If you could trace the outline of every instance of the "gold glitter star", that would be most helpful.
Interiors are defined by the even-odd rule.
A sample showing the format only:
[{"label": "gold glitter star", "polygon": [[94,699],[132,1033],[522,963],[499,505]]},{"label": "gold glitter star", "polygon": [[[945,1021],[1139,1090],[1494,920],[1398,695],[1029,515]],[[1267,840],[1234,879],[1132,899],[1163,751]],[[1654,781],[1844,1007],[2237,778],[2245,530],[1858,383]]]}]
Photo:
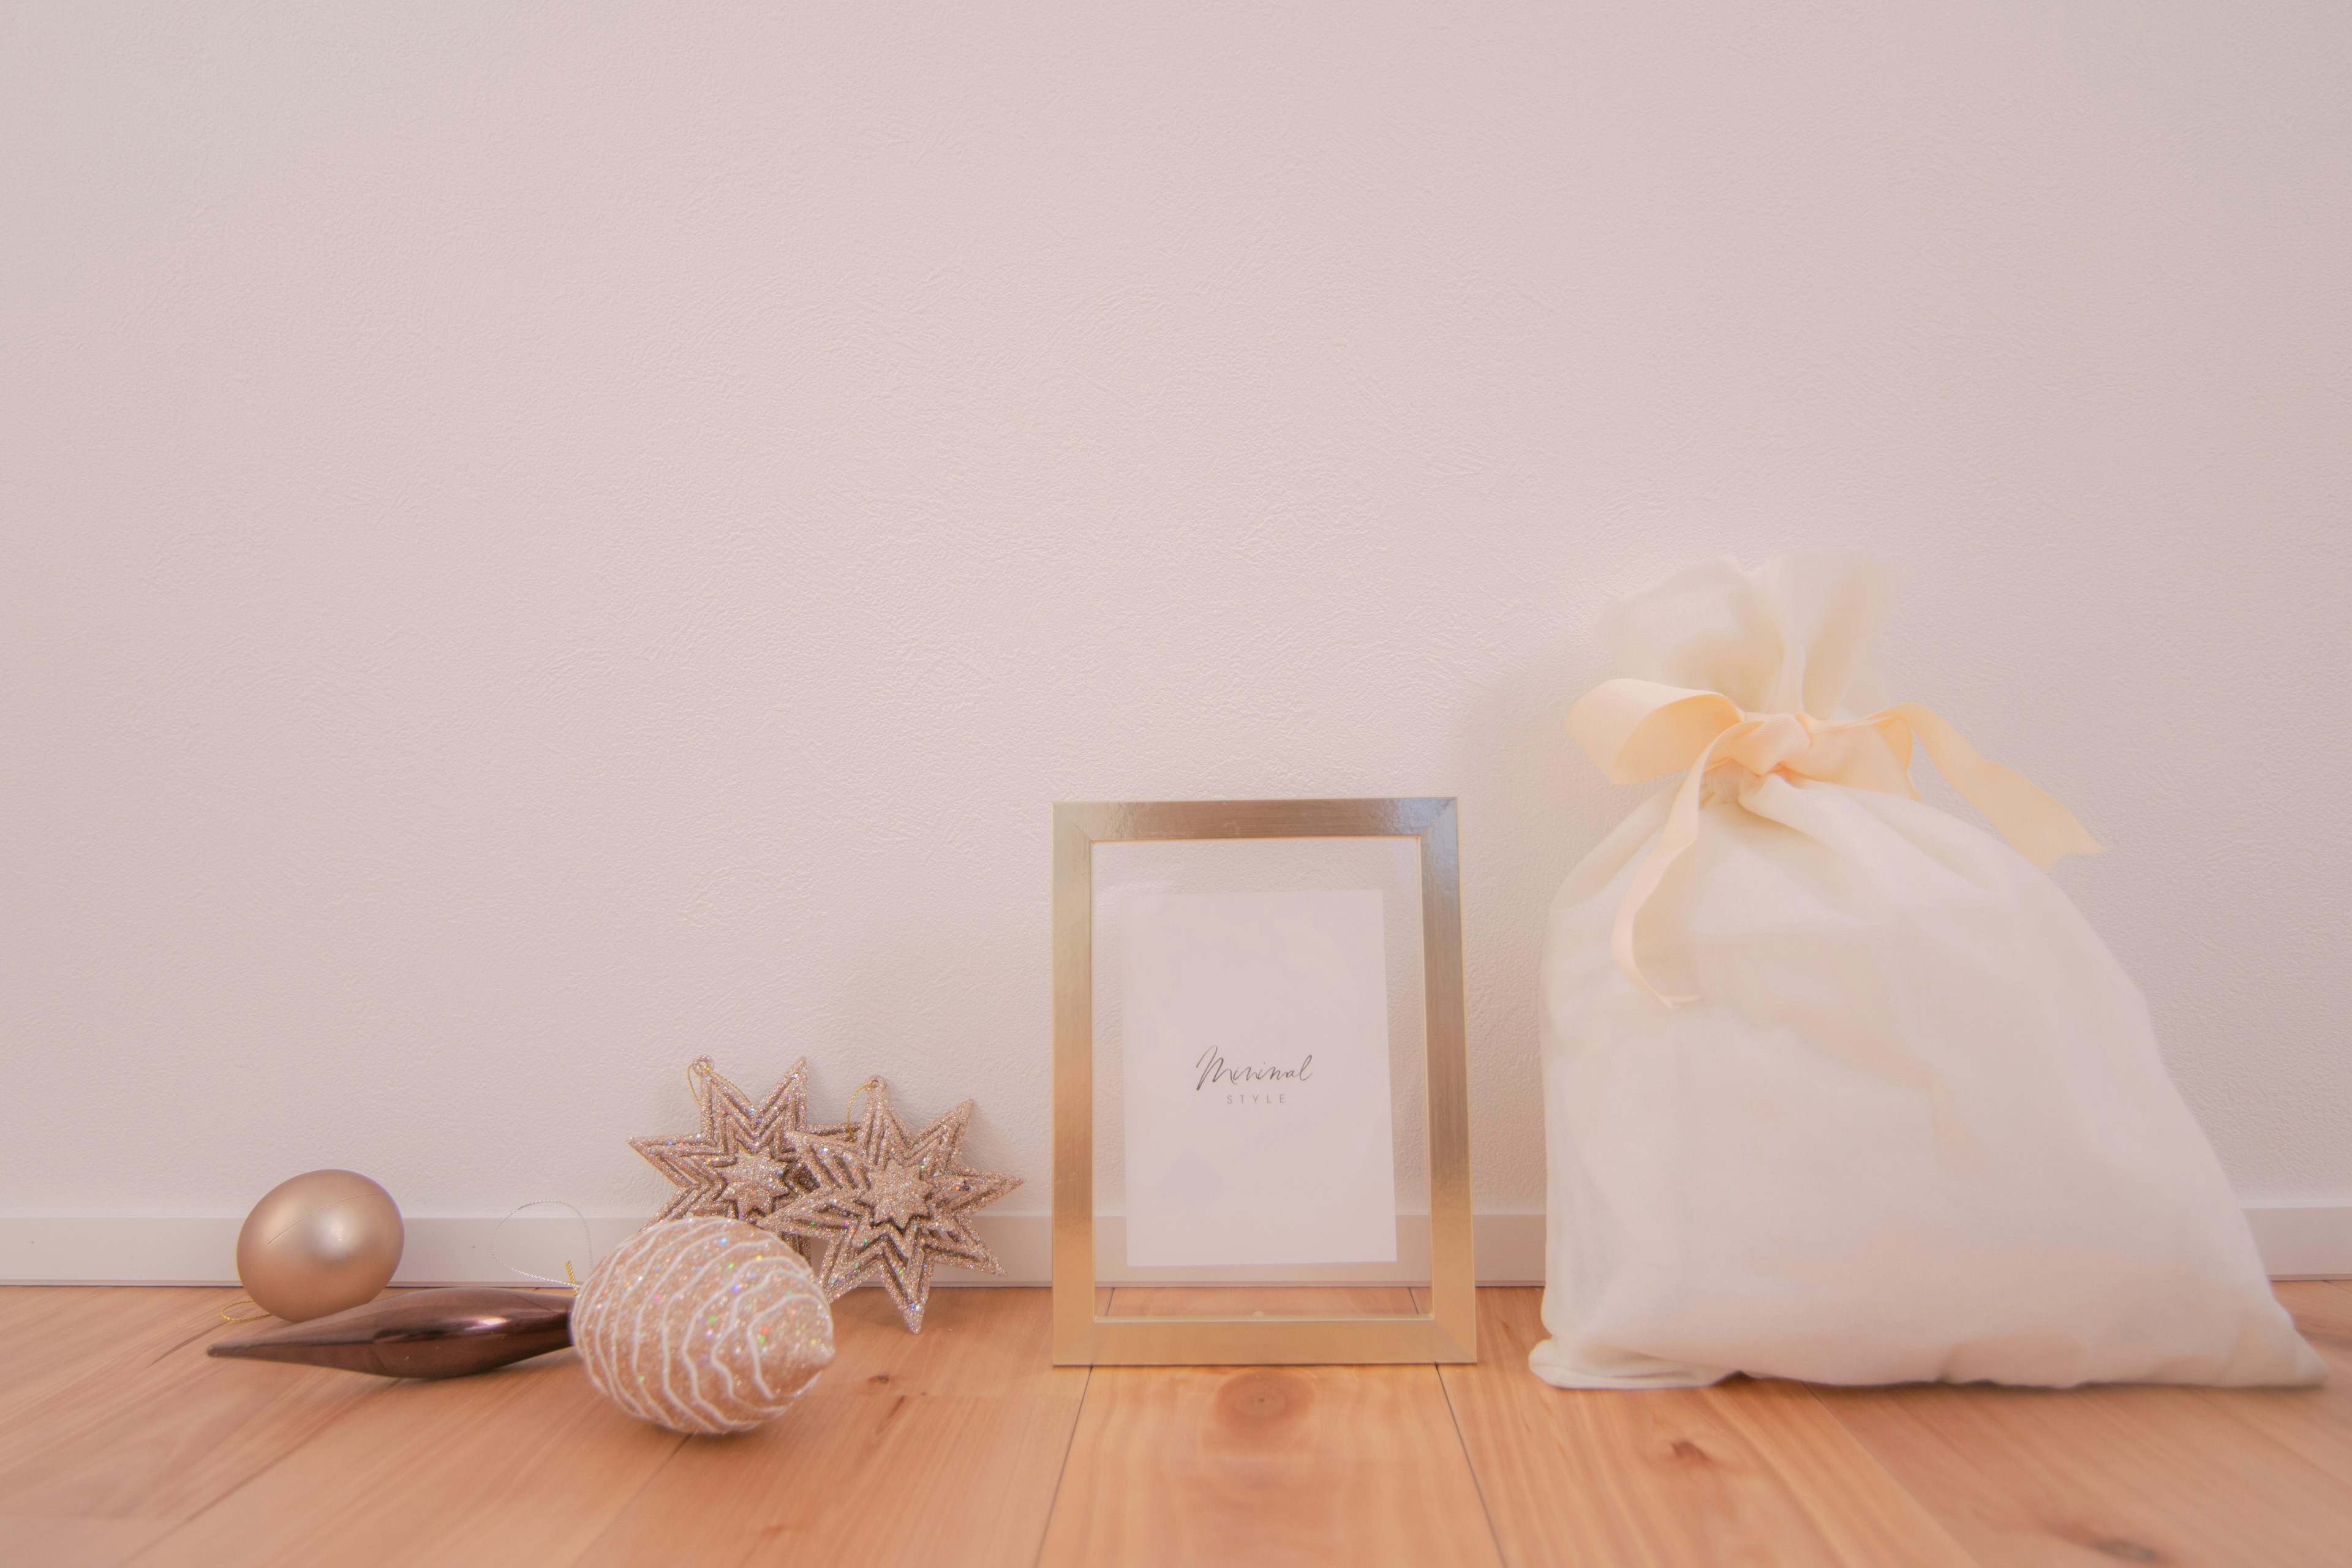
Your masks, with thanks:
[{"label": "gold glitter star", "polygon": [[863,1121],[839,1129],[796,1131],[787,1135],[814,1186],[776,1206],[760,1223],[763,1229],[825,1243],[815,1272],[828,1302],[862,1285],[878,1284],[887,1290],[910,1331],[919,1332],[935,1263],[955,1264],[990,1273],[1002,1273],[1001,1265],[967,1223],[969,1215],[1021,1185],[1020,1178],[969,1169],[961,1162],[961,1144],[975,1104],[968,1100],[912,1137],[892,1111],[880,1079],[866,1085],[874,1091]]},{"label": "gold glitter star", "polygon": [[656,1221],[710,1215],[750,1221],[815,1185],[790,1139],[806,1131],[805,1060],[798,1061],[774,1090],[756,1107],[704,1057],[689,1065],[688,1075],[701,1117],[701,1130],[693,1136],[635,1138],[630,1144],[680,1189],[656,1217]]}]

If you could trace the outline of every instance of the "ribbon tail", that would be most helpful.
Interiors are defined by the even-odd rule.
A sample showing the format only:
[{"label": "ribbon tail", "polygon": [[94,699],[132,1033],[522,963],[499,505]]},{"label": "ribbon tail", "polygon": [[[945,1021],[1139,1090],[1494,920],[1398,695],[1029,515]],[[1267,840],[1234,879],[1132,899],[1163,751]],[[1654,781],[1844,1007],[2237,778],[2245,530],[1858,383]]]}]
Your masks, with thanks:
[{"label": "ribbon tail", "polygon": [[1611,784],[1639,783],[1683,769],[1715,739],[1745,717],[1734,702],[1717,691],[1672,687],[1631,678],[1604,681],[1578,702],[1566,720],[1570,734],[1599,763]]},{"label": "ribbon tail", "polygon": [[2043,871],[2066,854],[2098,854],[2104,849],[2064,805],[2013,771],[1981,757],[1948,721],[1919,704],[1902,704],[1885,710],[1881,717],[1899,719],[1915,733],[1941,773],[2024,857]]},{"label": "ribbon tail", "polygon": [[1670,1008],[1696,1000],[1693,995],[1670,995],[1650,984],[1640,969],[1633,942],[1637,915],[1661,885],[1673,864],[1696,843],[1700,830],[1703,778],[1725,741],[1753,726],[1744,724],[1717,736],[1693,761],[1677,790],[1664,828],[1637,868],[1616,913],[1612,936],[1612,952],[1620,969],[1641,988]]}]

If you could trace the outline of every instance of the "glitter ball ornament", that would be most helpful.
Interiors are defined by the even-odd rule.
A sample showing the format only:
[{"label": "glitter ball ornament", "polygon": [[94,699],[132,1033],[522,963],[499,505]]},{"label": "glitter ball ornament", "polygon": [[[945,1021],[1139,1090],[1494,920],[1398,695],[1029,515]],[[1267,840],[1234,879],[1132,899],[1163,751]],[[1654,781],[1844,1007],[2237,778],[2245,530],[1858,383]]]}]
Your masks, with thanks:
[{"label": "glitter ball ornament", "polygon": [[786,1242],[739,1221],[719,1216],[652,1223],[596,1265],[578,1291],[572,1315],[572,1336],[593,1384],[627,1414],[677,1432],[705,1435],[745,1429],[778,1415],[833,1358],[830,1310],[807,1263]]}]

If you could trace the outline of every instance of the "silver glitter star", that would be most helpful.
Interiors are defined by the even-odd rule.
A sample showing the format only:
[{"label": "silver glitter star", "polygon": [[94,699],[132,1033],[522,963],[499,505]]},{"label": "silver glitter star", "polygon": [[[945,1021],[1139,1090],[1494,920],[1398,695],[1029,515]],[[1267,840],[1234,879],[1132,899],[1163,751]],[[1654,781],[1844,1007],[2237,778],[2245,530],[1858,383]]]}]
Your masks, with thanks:
[{"label": "silver glitter star", "polygon": [[631,1139],[631,1145],[680,1189],[656,1217],[656,1222],[692,1216],[714,1215],[749,1221],[770,1213],[780,1203],[814,1188],[814,1182],[790,1140],[806,1131],[805,1060],[798,1061],[774,1090],[756,1107],[704,1057],[688,1068],[703,1124],[697,1135]]},{"label": "silver glitter star", "polygon": [[969,1226],[968,1215],[1021,1185],[1020,1178],[969,1169],[961,1162],[961,1144],[975,1104],[966,1100],[911,1137],[891,1110],[878,1079],[863,1121],[842,1129],[789,1132],[788,1136],[814,1187],[776,1206],[758,1224],[772,1232],[824,1242],[816,1278],[829,1302],[861,1285],[878,1284],[887,1290],[910,1331],[919,1332],[935,1263],[955,1264],[989,1273],[1002,1273],[998,1261]]}]

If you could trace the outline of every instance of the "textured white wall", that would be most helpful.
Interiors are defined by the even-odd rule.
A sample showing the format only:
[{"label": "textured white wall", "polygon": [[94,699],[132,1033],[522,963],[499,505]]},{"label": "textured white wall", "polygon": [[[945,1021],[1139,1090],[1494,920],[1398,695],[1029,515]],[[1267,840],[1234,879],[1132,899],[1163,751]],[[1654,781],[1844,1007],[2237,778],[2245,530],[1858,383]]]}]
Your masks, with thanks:
[{"label": "textured white wall", "polygon": [[1929,4],[929,7],[782,3],[699,6],[12,6],[0,15],[0,1201],[15,1213],[236,1213],[281,1175],[331,1163],[374,1173],[416,1214],[649,1207],[660,1185],[623,1140],[687,1124],[683,1063],[701,1050],[749,1082],[807,1052],[828,1100],[881,1070],[914,1112],[978,1095],[977,1158],[1033,1178],[1009,1208],[1046,1205],[1046,803],[1055,798],[1453,792],[1463,798],[1478,1193],[1492,1209],[1540,1204],[1532,981],[1544,904],[1570,863],[1633,804],[1569,747],[1560,716],[1601,669],[1589,626],[1606,600],[1712,552],[1861,548],[1899,574],[1888,681],[2074,805],[2112,852],[2059,873],[2152,996],[2168,1055],[2245,1196],[2352,1196],[2343,890],[2351,881],[2347,501],[2352,501],[2352,15],[2344,6]]}]

